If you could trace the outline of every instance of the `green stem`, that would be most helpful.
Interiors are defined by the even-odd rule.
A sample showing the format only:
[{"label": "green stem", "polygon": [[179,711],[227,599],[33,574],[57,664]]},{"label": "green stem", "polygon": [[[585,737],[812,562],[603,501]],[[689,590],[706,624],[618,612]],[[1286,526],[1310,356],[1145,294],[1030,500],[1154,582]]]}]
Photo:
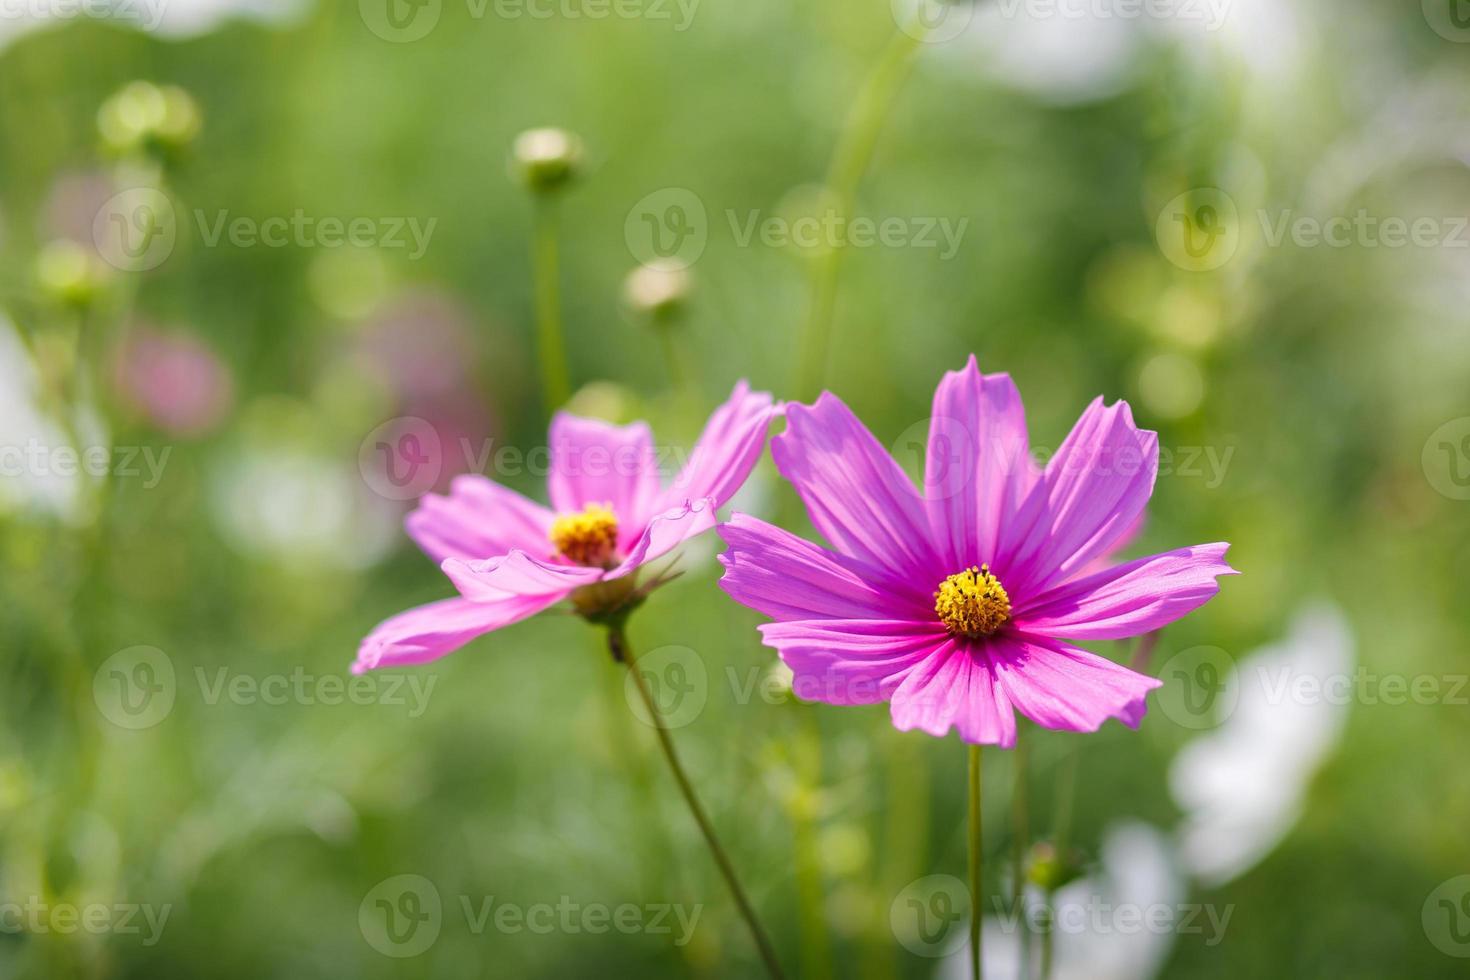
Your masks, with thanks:
[{"label": "green stem", "polygon": [[969,869],[971,892],[970,947],[973,980],[982,980],[982,955],[981,942],[983,914],[982,857],[983,834],[981,800],[982,755],[980,745],[970,745],[969,750]]},{"label": "green stem", "polygon": [[[828,169],[826,184],[837,219],[844,219],[852,213],[857,189],[868,166],[891,105],[925,37],[924,31],[917,25],[897,33],[888,44],[851,109]],[[813,261],[808,318],[798,365],[796,392],[800,398],[816,397],[825,373],[831,337],[837,282],[844,244],[841,240],[828,243],[829,249]]]},{"label": "green stem", "polygon": [[770,976],[775,980],[785,980],[774,949],[751,904],[725,851],[680,761],[667,727],[643,676],[637,668],[622,623],[609,625],[609,646],[615,660],[626,663],[635,686],[652,722],[661,748],[674,778],[735,901]]},{"label": "green stem", "polygon": [[532,259],[538,339],[538,354],[542,375],[543,398],[549,410],[561,407],[571,396],[561,319],[559,271],[559,219],[555,200],[542,196],[536,199],[533,230]]}]

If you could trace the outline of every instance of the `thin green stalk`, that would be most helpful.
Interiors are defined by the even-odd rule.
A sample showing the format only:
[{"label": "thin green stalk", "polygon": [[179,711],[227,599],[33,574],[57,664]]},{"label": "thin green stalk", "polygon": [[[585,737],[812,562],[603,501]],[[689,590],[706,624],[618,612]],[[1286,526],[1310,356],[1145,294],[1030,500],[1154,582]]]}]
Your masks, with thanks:
[{"label": "thin green stalk", "polygon": [[[925,31],[918,25],[898,31],[888,44],[851,109],[828,169],[826,184],[838,219],[850,217],[859,185],[868,166],[891,105],[924,39]],[[825,373],[830,345],[837,284],[844,243],[840,240],[828,243],[828,250],[813,261],[808,318],[798,363],[796,393],[806,399],[817,395]]]},{"label": "thin green stalk", "polygon": [[565,404],[571,395],[562,328],[559,273],[559,217],[555,200],[542,194],[535,201],[532,253],[533,277],[538,338],[538,353],[542,374],[542,392],[547,408],[553,410]]},{"label": "thin green stalk", "polygon": [[622,624],[616,623],[609,626],[609,647],[615,659],[625,663],[651,720],[661,748],[674,778],[735,901],[770,976],[775,980],[785,980],[773,946],[739,880],[733,865],[718,839],[714,829],[680,761],[667,727],[642,673],[638,670]]},{"label": "thin green stalk", "polygon": [[969,750],[969,871],[971,890],[970,945],[972,976],[975,980],[982,980],[982,926],[983,916],[982,853],[983,835],[981,799],[982,756],[981,745],[970,745]]}]

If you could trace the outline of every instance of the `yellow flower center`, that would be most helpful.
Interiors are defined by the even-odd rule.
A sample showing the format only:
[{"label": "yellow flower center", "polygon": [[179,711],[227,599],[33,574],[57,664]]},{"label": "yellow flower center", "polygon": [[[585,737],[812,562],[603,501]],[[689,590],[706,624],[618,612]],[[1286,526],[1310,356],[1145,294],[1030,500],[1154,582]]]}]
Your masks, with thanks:
[{"label": "yellow flower center", "polygon": [[559,514],[554,520],[549,531],[549,537],[558,554],[579,565],[603,567],[612,564],[615,558],[619,525],[609,505],[587,504],[583,511]]},{"label": "yellow flower center", "polygon": [[1011,606],[1008,594],[997,578],[990,573],[988,565],[980,565],[952,575],[945,579],[935,593],[935,610],[940,619],[952,634],[975,638],[993,635],[1010,620]]}]

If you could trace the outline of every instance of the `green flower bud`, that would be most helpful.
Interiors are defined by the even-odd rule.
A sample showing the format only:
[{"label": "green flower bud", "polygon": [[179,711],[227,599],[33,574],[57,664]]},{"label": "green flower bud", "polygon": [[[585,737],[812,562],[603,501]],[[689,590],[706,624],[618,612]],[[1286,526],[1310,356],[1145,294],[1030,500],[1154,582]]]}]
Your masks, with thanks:
[{"label": "green flower bud", "polygon": [[658,261],[637,267],[626,278],[624,286],[624,299],[630,309],[639,314],[650,316],[657,320],[666,321],[681,312],[691,290],[691,278],[686,268],[671,263]]},{"label": "green flower bud", "polygon": [[57,240],[46,245],[37,256],[34,265],[34,275],[40,291],[48,297],[65,306],[81,308],[88,306],[94,301],[102,287],[106,272],[94,254],[84,247],[70,240]]},{"label": "green flower bud", "polygon": [[1054,844],[1049,841],[1039,841],[1031,847],[1026,863],[1026,878],[1049,894],[1054,892],[1082,876],[1085,870],[1082,854],[1074,849],[1069,849],[1063,854],[1059,854]]},{"label": "green flower bud", "polygon": [[170,86],[160,87],[146,81],[134,81],[105,101],[98,112],[98,128],[107,151],[119,156],[176,154],[186,148],[198,134],[202,124],[202,118],[194,99],[181,88]]},{"label": "green flower bud", "polygon": [[513,173],[532,193],[550,193],[560,190],[579,176],[583,155],[583,148],[580,138],[565,130],[554,128],[540,128],[523,132],[515,140],[511,159]]}]

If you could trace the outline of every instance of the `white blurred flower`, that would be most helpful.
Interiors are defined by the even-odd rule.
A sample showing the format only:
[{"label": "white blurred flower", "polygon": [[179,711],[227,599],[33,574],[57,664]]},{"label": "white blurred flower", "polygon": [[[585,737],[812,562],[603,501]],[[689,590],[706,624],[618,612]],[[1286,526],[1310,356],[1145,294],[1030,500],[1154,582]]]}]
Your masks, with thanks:
[{"label": "white blurred flower", "polygon": [[[1339,739],[1348,711],[1346,698],[1325,696],[1331,680],[1350,677],[1355,661],[1353,638],[1348,624],[1338,608],[1324,604],[1307,609],[1294,620],[1286,640],[1241,659],[1216,704],[1236,706],[1219,728],[1188,743],[1172,762],[1169,779],[1173,796],[1185,813],[1179,832],[1179,851],[1183,866],[1204,883],[1213,887],[1236,878],[1264,858],[1290,830],[1298,818],[1310,780]],[[1320,695],[1304,697],[1293,693],[1314,687]],[[1297,685],[1300,678],[1312,678],[1311,685]]]},{"label": "white blurred flower", "polygon": [[392,503],[373,494],[354,469],[300,449],[265,450],[252,448],[231,455],[214,468],[211,490],[211,512],[222,533],[242,553],[288,561],[296,560],[349,569],[364,568],[377,562],[397,543],[399,513]]}]

